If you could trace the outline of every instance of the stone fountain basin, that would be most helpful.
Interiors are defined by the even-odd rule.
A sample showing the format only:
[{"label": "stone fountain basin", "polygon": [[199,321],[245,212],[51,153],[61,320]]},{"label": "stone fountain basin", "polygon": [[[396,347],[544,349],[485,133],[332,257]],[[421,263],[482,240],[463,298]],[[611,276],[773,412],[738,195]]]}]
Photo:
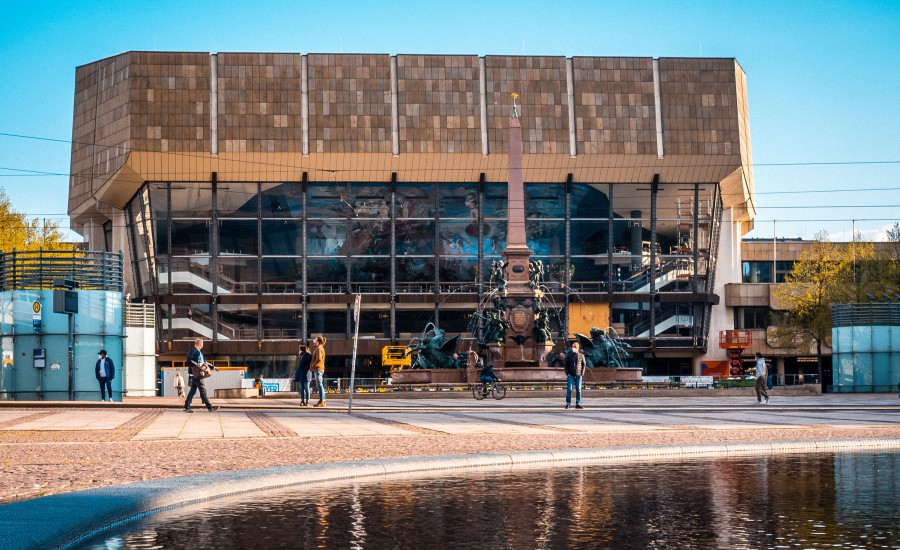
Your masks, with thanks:
[{"label": "stone fountain basin", "polygon": [[[412,369],[391,372],[393,384],[464,384],[473,382],[477,380],[477,376],[467,377],[467,369]],[[494,369],[498,376],[504,382],[566,382],[566,374],[562,368],[554,368],[531,366],[513,366]],[[600,368],[587,369],[583,382],[588,383],[603,383],[640,382],[642,377],[642,369],[638,368]]]}]

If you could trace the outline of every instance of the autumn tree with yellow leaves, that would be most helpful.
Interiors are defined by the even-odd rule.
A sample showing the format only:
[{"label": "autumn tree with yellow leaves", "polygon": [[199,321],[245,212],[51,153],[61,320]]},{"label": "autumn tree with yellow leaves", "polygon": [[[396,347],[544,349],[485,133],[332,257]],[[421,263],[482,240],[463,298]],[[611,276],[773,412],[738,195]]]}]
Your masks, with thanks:
[{"label": "autumn tree with yellow leaves", "polygon": [[57,224],[51,220],[28,219],[27,215],[14,210],[10,200],[4,190],[0,187],[0,252],[11,252],[14,248],[18,251],[26,251],[42,249],[49,250],[68,250],[72,248],[72,244],[64,242],[64,235]]},{"label": "autumn tree with yellow leaves", "polygon": [[815,241],[802,252],[783,284],[777,285],[773,293],[783,311],[779,325],[773,329],[772,336],[779,347],[808,347],[815,344],[819,379],[822,383],[822,345],[831,345],[832,320],[831,315],[832,304],[864,301],[867,287],[876,282],[869,280],[870,273],[866,266],[871,266],[875,256],[874,246],[870,243],[857,241],[839,245],[828,241],[827,233],[817,234]]}]

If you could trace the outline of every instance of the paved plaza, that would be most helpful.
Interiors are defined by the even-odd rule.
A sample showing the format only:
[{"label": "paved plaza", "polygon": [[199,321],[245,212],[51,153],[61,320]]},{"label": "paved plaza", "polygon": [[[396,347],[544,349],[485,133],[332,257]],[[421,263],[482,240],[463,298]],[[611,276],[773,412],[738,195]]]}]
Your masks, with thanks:
[{"label": "paved plaza", "polygon": [[673,444],[844,439],[880,437],[900,438],[900,401],[896,394],[775,396],[770,404],[759,405],[749,394],[711,397],[586,397],[584,410],[564,410],[560,396],[517,396],[513,391],[506,399],[478,401],[460,396],[354,397],[353,412],[348,414],[346,398],[330,399],[328,409],[300,407],[297,399],[215,400],[223,408],[211,413],[200,407],[192,414],[182,413],[178,400],[162,398],[132,398],[123,403],[4,403],[0,410],[0,455],[2,459],[0,503],[56,493],[205,472],[343,461],[475,453]]}]

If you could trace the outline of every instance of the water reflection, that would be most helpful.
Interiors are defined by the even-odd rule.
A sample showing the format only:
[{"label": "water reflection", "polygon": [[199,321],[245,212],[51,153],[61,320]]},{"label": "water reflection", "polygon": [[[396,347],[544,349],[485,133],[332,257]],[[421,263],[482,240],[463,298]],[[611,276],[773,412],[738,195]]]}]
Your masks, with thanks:
[{"label": "water reflection", "polygon": [[900,484],[900,453],[844,453],[735,457],[682,462],[661,461],[638,464],[595,464],[582,466],[466,473],[461,475],[394,479],[387,481],[309,487],[217,501],[203,507],[182,508],[127,525],[124,534],[107,535],[83,545],[90,548],[439,548],[632,548],[897,547],[900,512],[896,497]]}]

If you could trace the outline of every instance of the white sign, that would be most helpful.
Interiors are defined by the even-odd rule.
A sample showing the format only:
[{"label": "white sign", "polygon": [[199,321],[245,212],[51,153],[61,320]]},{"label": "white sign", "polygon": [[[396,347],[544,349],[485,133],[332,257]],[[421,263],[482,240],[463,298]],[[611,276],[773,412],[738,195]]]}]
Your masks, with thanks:
[{"label": "white sign", "polygon": [[707,388],[713,386],[713,376],[682,376],[681,381],[686,388]]}]

